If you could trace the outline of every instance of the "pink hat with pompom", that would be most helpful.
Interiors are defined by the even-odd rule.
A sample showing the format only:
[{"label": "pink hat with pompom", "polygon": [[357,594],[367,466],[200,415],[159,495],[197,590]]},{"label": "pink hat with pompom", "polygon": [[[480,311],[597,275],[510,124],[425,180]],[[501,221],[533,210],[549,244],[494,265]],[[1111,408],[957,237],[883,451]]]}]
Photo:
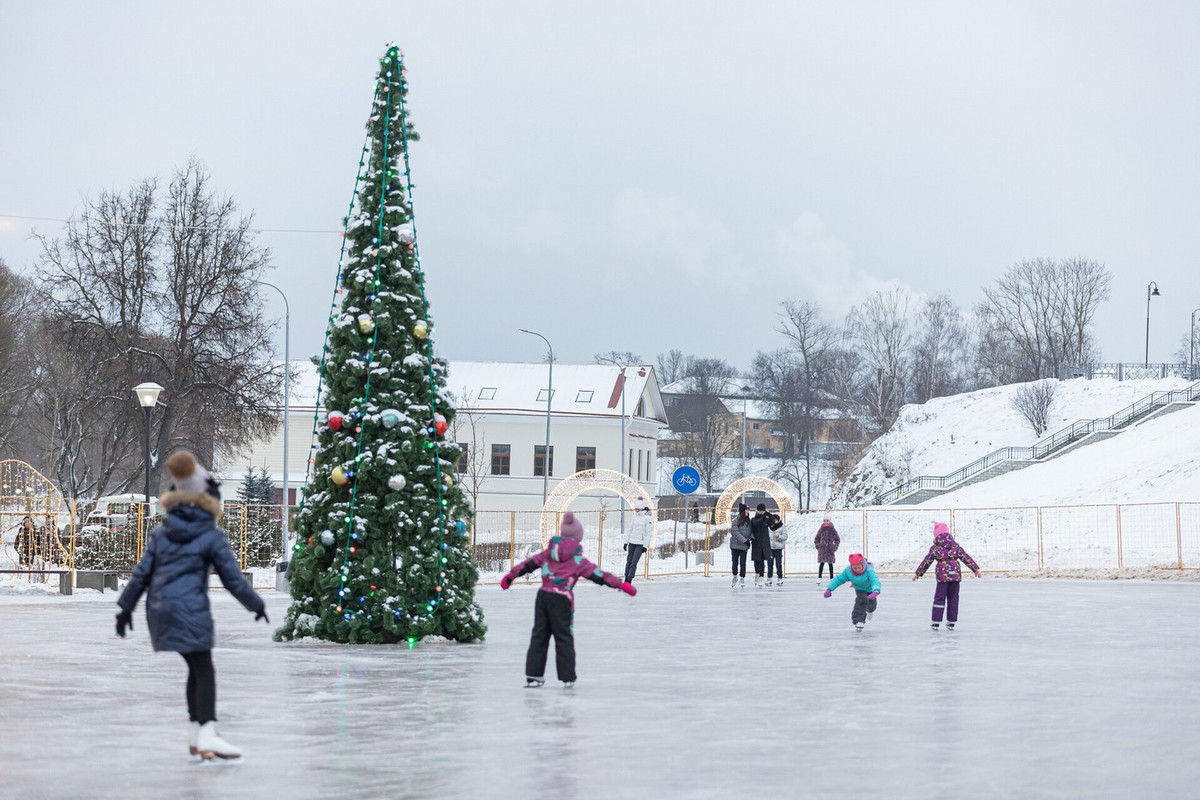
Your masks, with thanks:
[{"label": "pink hat with pompom", "polygon": [[565,537],[571,538],[578,541],[582,540],[584,532],[582,524],[576,518],[572,512],[568,511],[563,516],[560,528],[560,534]]}]

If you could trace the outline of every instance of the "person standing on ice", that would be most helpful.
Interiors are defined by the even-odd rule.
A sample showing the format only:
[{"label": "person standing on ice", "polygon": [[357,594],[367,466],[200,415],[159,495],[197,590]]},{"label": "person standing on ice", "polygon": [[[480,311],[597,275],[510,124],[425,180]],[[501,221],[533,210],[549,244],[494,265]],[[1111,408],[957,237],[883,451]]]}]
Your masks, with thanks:
[{"label": "person standing on ice", "polygon": [[547,548],[510,569],[501,579],[501,588],[507,590],[515,578],[537,570],[541,571],[542,583],[535,600],[535,621],[526,658],[526,688],[543,687],[550,637],[554,637],[557,677],[569,689],[577,680],[573,634],[574,587],[579,578],[586,578],[596,583],[618,589],[632,596],[637,594],[635,587],[600,569],[582,556],[583,526],[569,510],[563,515],[559,535],[552,538]]},{"label": "person standing on ice", "polygon": [[753,538],[751,549],[751,557],[753,561],[756,575],[754,585],[760,589],[763,585],[765,563],[771,559],[771,532],[782,526],[782,522],[776,517],[768,513],[764,503],[759,503],[756,508],[757,513],[751,520],[751,527]]},{"label": "person standing on ice", "polygon": [[835,562],[836,552],[840,544],[840,537],[829,517],[825,518],[814,539],[814,545],[817,550],[819,565],[818,579],[822,578],[824,571],[824,566],[828,563],[830,576],[833,579],[834,573],[833,566]]},{"label": "person standing on ice", "polygon": [[640,558],[652,541],[654,524],[653,513],[648,506],[642,506],[635,514],[626,544],[627,556],[624,578],[626,583],[632,583],[637,571]]},{"label": "person standing on ice", "polygon": [[935,522],[934,527],[935,540],[927,555],[917,569],[912,579],[914,581],[921,577],[936,559],[937,564],[936,573],[937,582],[932,610],[931,628],[936,631],[939,627],[945,611],[947,630],[954,630],[958,617],[959,595],[962,576],[958,563],[959,559],[970,568],[977,578],[981,574],[977,564],[954,539],[945,523]]},{"label": "person standing on ice", "polygon": [[831,597],[833,591],[846,582],[850,582],[855,590],[856,597],[852,612],[852,621],[857,631],[862,631],[865,623],[870,619],[877,607],[877,598],[881,589],[881,584],[871,564],[860,554],[852,554],[849,558],[849,566],[830,582],[824,593],[825,598]]},{"label": "person standing on ice", "polygon": [[783,555],[788,537],[787,531],[782,529],[782,519],[772,514],[774,520],[778,524],[771,526],[769,535],[771,549],[767,572],[767,585],[770,586],[772,579],[771,574],[773,565],[778,585],[782,586],[784,578],[783,569]]},{"label": "person standing on ice", "polygon": [[116,633],[123,638],[132,625],[132,612],[143,592],[147,592],[146,613],[153,650],[179,652],[189,667],[186,693],[190,720],[189,753],[204,760],[241,758],[241,751],[216,734],[215,677],[211,655],[214,644],[214,631],[208,596],[209,567],[214,567],[226,589],[256,618],[269,623],[264,602],[245,579],[223,531],[215,525],[221,514],[219,483],[186,451],[175,451],[165,463],[170,479],[168,490],[158,500],[166,516],[147,541],[144,552],[118,602],[121,611],[116,615]]},{"label": "person standing on ice", "polygon": [[744,583],[748,550],[751,546],[752,532],[751,520],[746,504],[739,504],[739,513],[731,525],[730,538],[733,577],[731,587],[740,584],[744,588]]}]

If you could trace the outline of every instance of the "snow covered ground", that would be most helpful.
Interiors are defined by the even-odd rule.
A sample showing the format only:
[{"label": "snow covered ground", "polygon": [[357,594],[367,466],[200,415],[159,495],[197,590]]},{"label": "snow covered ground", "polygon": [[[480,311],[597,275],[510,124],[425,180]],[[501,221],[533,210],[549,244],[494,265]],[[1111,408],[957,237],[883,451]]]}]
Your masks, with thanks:
[{"label": "snow covered ground", "polygon": [[[248,752],[244,764],[226,767],[194,766],[187,761],[183,661],[175,655],[151,653],[140,608],[130,640],[114,637],[112,593],[0,601],[0,795],[25,798],[479,798],[728,798],[732,797],[1021,798],[1189,796],[1200,782],[1200,743],[1193,733],[1200,696],[1200,584],[968,579],[963,586],[960,631],[932,633],[927,623],[933,583],[885,578],[878,614],[860,635],[848,623],[852,595],[845,586],[826,601],[810,573],[774,590],[730,589],[724,577],[642,581],[636,598],[587,584],[578,591],[576,628],[580,681],[571,691],[552,681],[539,691],[520,688],[535,589],[479,589],[490,633],[483,644],[420,643],[415,649],[272,643],[269,630],[222,592],[212,593],[217,622],[218,711],[223,734]],[[271,618],[281,621],[287,598],[266,591]]]}]

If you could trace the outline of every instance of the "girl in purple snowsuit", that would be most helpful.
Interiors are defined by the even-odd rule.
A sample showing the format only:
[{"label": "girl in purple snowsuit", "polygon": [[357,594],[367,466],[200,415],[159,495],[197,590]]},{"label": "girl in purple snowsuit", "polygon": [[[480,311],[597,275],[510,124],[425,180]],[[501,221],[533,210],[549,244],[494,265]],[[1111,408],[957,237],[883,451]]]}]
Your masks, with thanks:
[{"label": "girl in purple snowsuit", "polygon": [[937,561],[936,576],[938,581],[933,604],[931,629],[937,631],[945,611],[948,630],[953,630],[958,617],[959,592],[962,576],[958,565],[959,559],[970,568],[977,578],[981,575],[978,565],[953,538],[946,524],[938,522],[934,526],[935,540],[928,553],[916,571],[913,581],[921,577],[935,560]]},{"label": "girl in purple snowsuit", "polygon": [[563,516],[559,535],[550,540],[549,547],[512,568],[501,580],[501,589],[507,589],[515,578],[540,568],[543,584],[538,592],[535,607],[535,621],[526,658],[526,689],[543,686],[550,637],[555,639],[557,677],[569,688],[576,680],[573,634],[574,586],[581,577],[618,589],[634,596],[637,590],[628,582],[623,582],[614,575],[602,570],[582,556],[583,526],[569,510]]}]

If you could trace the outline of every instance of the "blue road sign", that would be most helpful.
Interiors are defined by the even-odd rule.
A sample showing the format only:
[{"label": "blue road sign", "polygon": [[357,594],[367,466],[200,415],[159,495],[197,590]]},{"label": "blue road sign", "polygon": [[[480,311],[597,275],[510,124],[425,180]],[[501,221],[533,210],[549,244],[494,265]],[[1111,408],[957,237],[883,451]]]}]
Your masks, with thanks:
[{"label": "blue road sign", "polygon": [[690,494],[698,490],[700,483],[700,474],[696,468],[689,466],[681,466],[674,471],[672,477],[672,484],[676,491],[681,494]]}]

